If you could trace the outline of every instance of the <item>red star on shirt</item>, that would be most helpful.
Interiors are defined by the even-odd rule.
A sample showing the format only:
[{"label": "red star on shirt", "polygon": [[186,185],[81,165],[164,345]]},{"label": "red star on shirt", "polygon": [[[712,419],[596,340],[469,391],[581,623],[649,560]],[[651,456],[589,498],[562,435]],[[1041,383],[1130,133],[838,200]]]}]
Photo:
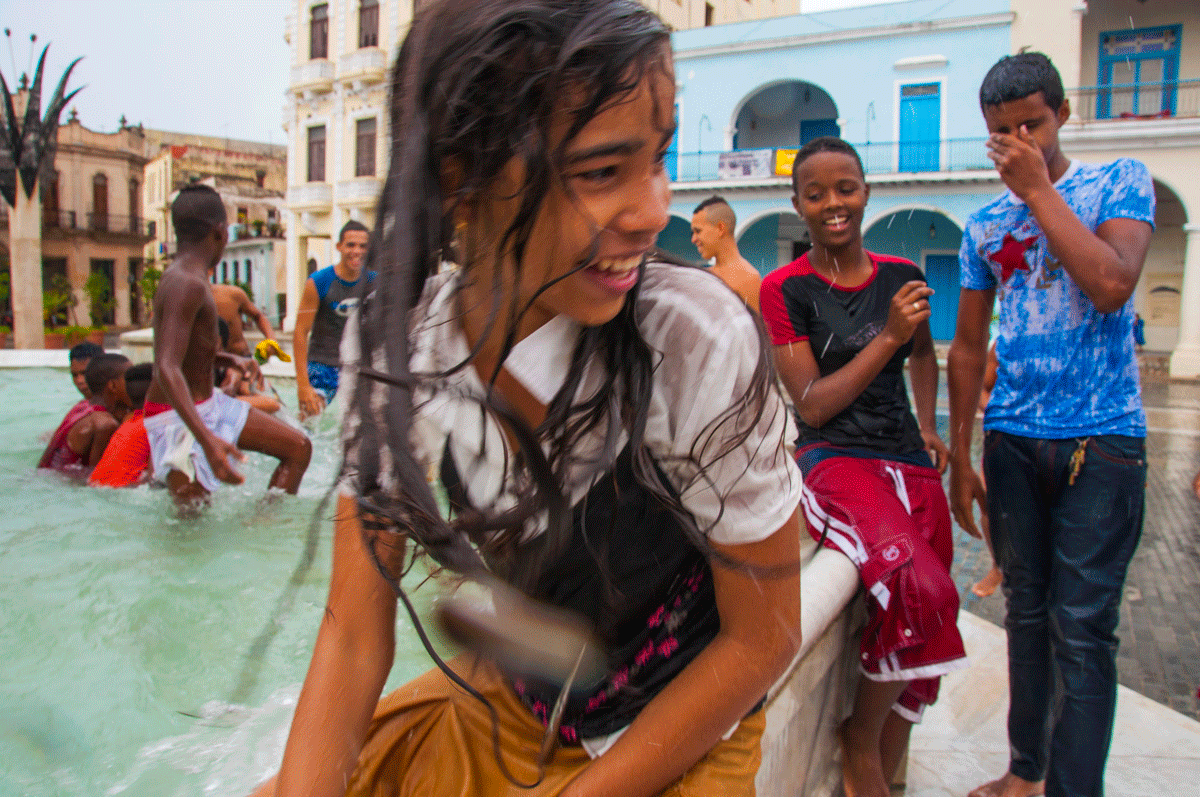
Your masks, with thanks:
[{"label": "red star on shirt", "polygon": [[1037,235],[1026,239],[1017,239],[1007,233],[1002,241],[1002,247],[988,258],[1001,265],[1001,282],[1005,284],[1016,270],[1029,271],[1030,267],[1025,260],[1024,255],[1037,239]]}]

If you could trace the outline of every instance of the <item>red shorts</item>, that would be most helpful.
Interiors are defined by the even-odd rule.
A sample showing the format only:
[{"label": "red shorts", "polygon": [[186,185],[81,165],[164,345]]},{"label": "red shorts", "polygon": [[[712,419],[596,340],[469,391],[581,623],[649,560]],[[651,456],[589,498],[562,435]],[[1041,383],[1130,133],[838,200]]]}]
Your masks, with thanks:
[{"label": "red shorts", "polygon": [[894,710],[917,723],[925,706],[936,702],[940,675],[966,666],[966,656],[957,624],[959,594],[949,572],[952,556],[952,526],[947,502],[937,469],[892,460],[866,458],[824,447],[815,458],[810,448],[799,452],[810,465],[805,471],[802,504],[810,535],[827,547],[847,555],[857,567],[868,597],[869,622],[862,638],[860,666],[865,677],[878,681],[911,680]]}]

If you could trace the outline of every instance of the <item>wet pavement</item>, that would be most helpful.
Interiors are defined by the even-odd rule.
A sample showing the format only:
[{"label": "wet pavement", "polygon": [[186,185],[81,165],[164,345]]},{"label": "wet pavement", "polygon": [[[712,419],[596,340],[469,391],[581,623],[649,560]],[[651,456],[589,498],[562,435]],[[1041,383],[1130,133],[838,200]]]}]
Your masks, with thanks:
[{"label": "wet pavement", "polygon": [[[1149,462],[1144,532],[1128,573],[1118,632],[1121,642],[1118,658],[1119,683],[1192,719],[1200,719],[1200,535],[1200,502],[1192,490],[1192,481],[1200,467],[1200,382],[1167,381],[1153,373],[1144,373],[1143,391],[1148,423],[1147,450]],[[969,588],[987,573],[992,560],[984,544],[956,527],[953,575],[961,593],[963,610],[1000,626],[1004,622],[1004,600],[999,590],[988,598],[978,598]],[[947,408],[944,383],[938,400],[944,425]],[[977,425],[974,441],[978,447],[982,435]]]}]

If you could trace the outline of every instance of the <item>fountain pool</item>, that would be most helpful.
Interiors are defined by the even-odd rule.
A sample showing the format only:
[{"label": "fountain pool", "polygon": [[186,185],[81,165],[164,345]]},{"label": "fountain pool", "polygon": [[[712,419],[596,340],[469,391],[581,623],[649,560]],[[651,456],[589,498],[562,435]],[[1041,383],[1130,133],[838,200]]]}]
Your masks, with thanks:
[{"label": "fountain pool", "polygon": [[[78,396],[65,369],[0,369],[0,425],[8,442],[0,452],[0,617],[0,796],[154,795],[243,794],[277,767],[324,604],[329,572],[331,524],[323,518],[310,532],[310,524],[337,471],[339,447],[331,415],[314,434],[314,457],[298,496],[270,503],[261,500],[274,461],[254,454],[244,467],[246,484],[225,490],[198,520],[175,519],[165,491],[143,487],[121,490],[87,488],[34,468],[44,438]],[[431,666],[401,616],[396,660],[389,689]],[[432,589],[415,594],[428,602]]]}]

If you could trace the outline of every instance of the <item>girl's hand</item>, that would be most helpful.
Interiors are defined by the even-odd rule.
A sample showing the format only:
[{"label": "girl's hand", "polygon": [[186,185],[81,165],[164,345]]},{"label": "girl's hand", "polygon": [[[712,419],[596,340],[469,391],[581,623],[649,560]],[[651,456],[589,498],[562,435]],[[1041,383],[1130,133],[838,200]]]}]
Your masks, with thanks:
[{"label": "girl's hand", "polygon": [[890,335],[898,346],[902,346],[909,341],[920,323],[927,320],[932,315],[928,299],[935,292],[924,281],[914,280],[905,283],[893,297],[883,333]]},{"label": "girl's hand", "polygon": [[925,446],[925,450],[929,453],[939,474],[944,474],[949,464],[950,458],[950,453],[948,447],[935,431],[930,431],[922,430],[921,433]]}]

